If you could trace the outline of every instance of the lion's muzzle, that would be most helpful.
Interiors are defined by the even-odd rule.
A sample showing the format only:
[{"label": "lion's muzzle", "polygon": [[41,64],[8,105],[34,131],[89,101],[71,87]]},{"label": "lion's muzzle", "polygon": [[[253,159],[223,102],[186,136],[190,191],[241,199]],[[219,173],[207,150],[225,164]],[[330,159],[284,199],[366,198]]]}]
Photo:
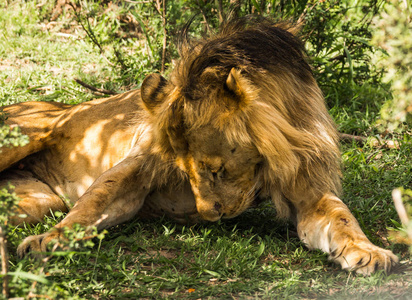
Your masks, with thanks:
[{"label": "lion's muzzle", "polygon": [[222,210],[222,206],[219,202],[215,201],[207,201],[199,199],[196,199],[196,204],[197,210],[203,220],[214,222],[217,221],[223,216]]}]

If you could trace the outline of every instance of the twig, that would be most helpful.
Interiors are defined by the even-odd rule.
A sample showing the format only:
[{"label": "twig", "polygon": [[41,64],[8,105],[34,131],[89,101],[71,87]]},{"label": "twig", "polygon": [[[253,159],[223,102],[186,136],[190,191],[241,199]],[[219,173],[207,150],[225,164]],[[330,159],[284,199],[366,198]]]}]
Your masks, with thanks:
[{"label": "twig", "polygon": [[163,38],[162,57],[161,69],[161,73],[164,73],[165,67],[166,56],[167,36],[167,31],[166,24],[167,26],[166,11],[166,0],[155,0],[155,4],[153,1],[153,5],[161,17],[162,18],[163,32],[164,36]]},{"label": "twig", "polygon": [[26,297],[31,298],[38,298],[42,299],[40,298],[51,299],[55,299],[52,297],[47,295],[43,295],[35,294],[30,292],[28,296]]},{"label": "twig", "polygon": [[150,0],[146,1],[138,1],[128,0],[124,0],[125,2],[135,4],[143,4],[152,2]]},{"label": "twig", "polygon": [[74,80],[79,84],[86,88],[87,88],[95,92],[108,95],[116,95],[119,94],[113,91],[102,89],[96,88],[84,82],[79,79],[75,78]]},{"label": "twig", "polygon": [[[383,140],[376,137],[374,137],[374,138],[371,142],[371,146],[375,147],[379,147],[391,149],[399,149],[400,145],[398,141],[390,140]],[[366,137],[352,135],[343,133],[339,133],[340,140],[343,142],[347,142],[350,143],[354,141],[355,142],[361,145],[363,145],[368,142],[368,138]]]},{"label": "twig", "polygon": [[404,204],[402,200],[402,191],[399,189],[394,189],[392,192],[392,197],[395,207],[396,210],[406,232],[406,237],[402,233],[398,231],[392,233],[393,237],[394,237],[396,242],[401,243],[412,245],[412,229],[409,217]]},{"label": "twig", "polygon": [[164,73],[165,69],[166,54],[167,38],[167,31],[166,24],[167,26],[166,13],[166,0],[163,0],[162,3],[163,8],[162,11],[163,27],[164,35],[163,39],[162,58],[161,73]]},{"label": "twig", "polygon": [[307,5],[304,10],[299,17],[296,23],[299,27],[303,26],[304,24],[304,18],[306,17],[307,13],[311,11],[318,3],[318,1],[314,1],[316,2],[308,9]]},{"label": "twig", "polygon": [[123,70],[127,70],[127,66],[124,61],[119,50],[114,47],[113,46],[114,53],[116,57],[118,62],[120,63],[121,67]]},{"label": "twig", "polygon": [[166,0],[163,0],[163,12],[162,10],[163,16],[163,40],[162,59],[162,66],[161,71],[163,74],[165,70],[166,60],[166,55],[167,37],[167,30],[166,26],[167,21],[166,18]]},{"label": "twig", "polygon": [[77,19],[83,29],[92,41],[99,49],[102,55],[104,52],[104,51],[100,43],[94,34],[93,29],[92,31],[91,26],[88,18],[86,18],[87,26],[88,28],[85,27],[81,19],[80,13],[78,13],[75,9],[74,4],[70,2],[69,4],[71,5],[73,9]]},{"label": "twig", "polygon": [[218,6],[218,12],[219,24],[222,24],[224,21],[225,20],[224,15],[222,0],[218,0],[217,2]]},{"label": "twig", "polygon": [[341,141],[347,142],[351,142],[354,141],[358,143],[364,144],[367,140],[367,138],[365,137],[358,136],[342,133],[340,133],[339,136]]},{"label": "twig", "polygon": [[205,23],[207,32],[210,33],[211,31],[210,25],[209,24],[205,13],[199,1],[200,0],[198,0],[196,1],[200,11],[201,11],[201,13],[203,17],[204,23]]},{"label": "twig", "polygon": [[392,192],[392,196],[395,207],[401,221],[403,225],[408,225],[409,221],[409,219],[405,208],[403,204],[402,198],[402,194],[400,189],[394,189]]},{"label": "twig", "polygon": [[73,9],[78,22],[79,22],[81,26],[88,36],[92,41],[99,49],[102,56],[111,67],[116,66],[105,56],[104,52],[105,52],[103,48],[95,35],[92,29],[88,18],[86,18],[87,26],[88,27],[87,30],[83,23],[81,18],[80,13],[77,12],[75,7],[73,3],[71,1],[69,4]]},{"label": "twig", "polygon": [[8,259],[7,246],[7,242],[3,226],[1,224],[0,227],[0,249],[1,261],[2,269],[1,274],[3,275],[2,294],[5,299],[7,299],[9,295],[8,282],[8,274],[7,276],[8,270]]}]

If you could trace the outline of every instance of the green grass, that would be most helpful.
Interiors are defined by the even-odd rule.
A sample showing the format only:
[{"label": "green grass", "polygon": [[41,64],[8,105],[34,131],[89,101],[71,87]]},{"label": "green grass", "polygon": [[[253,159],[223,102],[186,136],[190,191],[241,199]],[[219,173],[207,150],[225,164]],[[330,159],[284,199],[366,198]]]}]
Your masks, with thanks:
[{"label": "green grass", "polygon": [[[102,240],[95,238],[92,243],[73,242],[61,251],[51,254],[47,264],[31,258],[18,259],[15,254],[17,245],[24,237],[45,232],[64,216],[48,217],[42,225],[9,228],[10,274],[10,291],[12,297],[63,299],[303,299],[408,299],[412,293],[412,270],[407,247],[393,244],[386,239],[388,227],[397,225],[398,219],[390,195],[393,188],[411,186],[412,170],[411,135],[406,133],[396,136],[402,140],[401,149],[384,149],[346,144],[342,147],[344,174],[344,199],[360,223],[363,230],[374,243],[394,251],[401,258],[402,267],[389,276],[379,272],[369,277],[358,276],[345,272],[327,260],[327,256],[319,251],[309,251],[300,243],[293,225],[278,220],[272,207],[267,202],[234,219],[191,226],[176,225],[168,220],[136,220],[110,229]],[[71,17],[63,14],[53,26],[43,19],[47,12],[46,7],[36,8],[35,1],[13,2],[6,8],[3,1],[0,8],[0,105],[32,100],[55,101],[74,103],[90,100],[95,96],[74,82],[73,78],[79,78],[98,87],[120,91],[126,89],[121,81],[125,74],[117,72],[87,39],[79,24],[69,25]],[[369,109],[359,109],[360,100],[348,107],[335,107],[330,110],[342,131],[369,134],[375,132],[373,125],[378,110],[372,100]],[[357,92],[363,99],[375,97],[378,89],[366,86]],[[133,74],[132,78],[142,78],[145,74]],[[143,64],[142,73],[149,70]],[[135,87],[141,82],[136,80]]]},{"label": "green grass", "polygon": [[[54,298],[137,298],[173,298],[178,299],[219,298],[321,298],[335,297],[363,299],[367,295],[375,297],[397,297],[406,299],[411,290],[410,283],[410,273],[387,276],[381,273],[368,277],[357,276],[341,271],[338,266],[331,264],[322,252],[306,250],[296,237],[293,227],[276,220],[274,212],[267,207],[252,210],[233,220],[210,224],[190,226],[179,226],[166,220],[146,221],[135,221],[112,228],[100,244],[96,238],[94,247],[74,247],[69,251],[54,254],[47,264],[45,272],[41,277],[46,283],[37,283],[35,294],[46,294]],[[16,229],[9,238],[15,243],[24,236],[45,231],[54,224],[56,220],[50,219],[44,224],[38,225],[34,228]],[[31,259],[18,260],[14,255],[10,260],[15,264],[12,271],[19,270],[37,274],[42,263]],[[34,280],[21,275],[14,277],[13,295],[25,295]],[[16,243],[11,248],[15,250]]]},{"label": "green grass", "polygon": [[75,98],[79,101],[91,99],[91,95],[82,92],[82,88],[73,82],[73,78],[85,73],[91,77],[97,73],[104,76],[109,74],[102,58],[95,54],[91,46],[83,40],[84,34],[75,32],[70,36],[59,35],[63,25],[50,26],[50,31],[40,18],[39,13],[34,2],[11,4],[7,9],[3,7],[0,17],[0,55],[1,59],[0,86],[0,104],[4,105],[29,100],[57,101],[73,103]]}]

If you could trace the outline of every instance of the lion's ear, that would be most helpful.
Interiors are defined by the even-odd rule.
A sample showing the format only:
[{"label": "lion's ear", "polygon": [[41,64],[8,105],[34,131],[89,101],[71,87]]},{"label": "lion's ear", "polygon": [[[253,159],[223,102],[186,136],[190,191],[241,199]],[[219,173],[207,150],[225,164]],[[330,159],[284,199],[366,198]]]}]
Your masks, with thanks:
[{"label": "lion's ear", "polygon": [[251,96],[254,90],[252,85],[250,81],[242,75],[240,70],[236,68],[232,68],[227,78],[225,83],[225,87],[232,95],[237,104],[239,109],[243,109],[243,108],[247,107],[251,100]]},{"label": "lion's ear", "polygon": [[154,73],[147,76],[144,80],[141,87],[141,97],[146,108],[152,114],[158,106],[162,103],[165,97],[164,88],[167,84],[167,80],[159,74]]}]

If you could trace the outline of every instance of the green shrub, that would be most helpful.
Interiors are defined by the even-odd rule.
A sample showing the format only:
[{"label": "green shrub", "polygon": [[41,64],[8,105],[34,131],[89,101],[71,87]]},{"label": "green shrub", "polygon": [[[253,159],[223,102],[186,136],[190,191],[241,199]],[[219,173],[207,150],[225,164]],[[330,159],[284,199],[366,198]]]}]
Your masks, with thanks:
[{"label": "green shrub", "polygon": [[412,126],[412,24],[411,1],[399,2],[394,1],[386,5],[380,16],[376,18],[377,28],[374,38],[374,43],[380,47],[384,52],[384,56],[377,62],[384,68],[385,72],[384,80],[390,83],[393,98],[385,103],[381,111],[382,117],[381,124],[391,130],[399,128],[406,124]]}]

